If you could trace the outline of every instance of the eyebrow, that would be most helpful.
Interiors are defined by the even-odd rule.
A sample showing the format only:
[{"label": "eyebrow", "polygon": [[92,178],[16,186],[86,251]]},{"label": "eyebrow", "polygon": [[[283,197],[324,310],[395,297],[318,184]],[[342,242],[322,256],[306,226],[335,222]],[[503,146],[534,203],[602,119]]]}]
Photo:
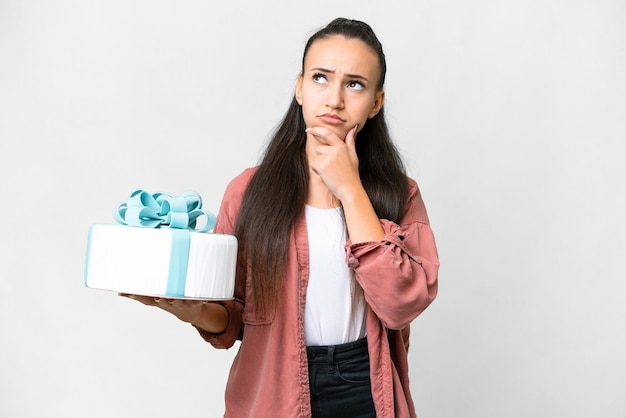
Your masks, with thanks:
[{"label": "eyebrow", "polygon": [[[335,73],[335,71],[327,69],[320,67],[315,67],[310,70],[310,71],[314,71],[333,74]],[[346,74],[347,78],[352,78],[361,79],[367,82],[368,81],[367,77],[361,76],[363,75],[353,74]]]}]

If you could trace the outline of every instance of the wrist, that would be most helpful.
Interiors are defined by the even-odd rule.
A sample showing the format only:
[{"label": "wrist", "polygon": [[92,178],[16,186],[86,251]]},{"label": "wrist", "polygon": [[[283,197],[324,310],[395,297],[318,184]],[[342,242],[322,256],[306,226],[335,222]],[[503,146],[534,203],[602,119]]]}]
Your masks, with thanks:
[{"label": "wrist", "polygon": [[359,185],[347,188],[337,197],[341,202],[344,208],[352,206],[359,206],[365,204],[371,205],[368,194],[360,183]]},{"label": "wrist", "polygon": [[200,329],[210,333],[218,334],[224,331],[228,324],[229,318],[229,314],[226,308],[221,304],[213,302],[207,302],[203,303],[197,320],[192,323],[195,326]]}]

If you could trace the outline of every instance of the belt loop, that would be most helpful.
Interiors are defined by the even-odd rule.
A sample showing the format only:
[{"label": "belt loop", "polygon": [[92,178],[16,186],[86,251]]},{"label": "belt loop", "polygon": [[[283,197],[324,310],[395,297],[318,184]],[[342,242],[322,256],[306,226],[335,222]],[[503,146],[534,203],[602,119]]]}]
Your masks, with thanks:
[{"label": "belt loop", "polygon": [[327,361],[328,363],[328,373],[332,375],[335,371],[334,362],[334,355],[335,347],[336,346],[332,345],[328,347]]}]

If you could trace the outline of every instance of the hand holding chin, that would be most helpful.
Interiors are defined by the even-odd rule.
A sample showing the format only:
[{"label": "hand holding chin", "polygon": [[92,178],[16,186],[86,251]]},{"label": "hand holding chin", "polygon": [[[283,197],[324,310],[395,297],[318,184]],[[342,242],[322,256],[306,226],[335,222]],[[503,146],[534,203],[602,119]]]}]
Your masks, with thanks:
[{"label": "hand holding chin", "polygon": [[362,187],[358,171],[358,159],[355,147],[355,142],[357,126],[350,129],[343,139],[330,129],[319,126],[307,128],[307,154],[311,168],[322,180],[335,197],[342,200],[348,196],[353,187]]}]

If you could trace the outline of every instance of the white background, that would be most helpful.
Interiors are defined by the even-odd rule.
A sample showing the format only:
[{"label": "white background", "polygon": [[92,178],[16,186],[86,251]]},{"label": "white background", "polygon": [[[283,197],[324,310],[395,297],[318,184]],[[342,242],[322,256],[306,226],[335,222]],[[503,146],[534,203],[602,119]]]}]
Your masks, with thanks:
[{"label": "white background", "polygon": [[110,293],[83,288],[83,272],[87,230],[92,223],[113,222],[111,210],[137,188],[178,194],[190,188],[202,194],[205,208],[217,212],[226,183],[247,166],[255,164],[269,132],[281,118],[291,98],[306,38],[337,15],[361,19],[372,25],[385,47],[389,68],[386,89],[388,121],[411,174],[421,186],[441,255],[440,295],[433,305],[414,322],[410,355],[411,385],[420,418],[581,417],[626,417],[626,267],[626,198],[624,193],[626,124],[626,3],[620,0],[420,1],[213,2],[207,1],[38,1],[0,0],[0,219],[3,223],[0,253],[0,417],[221,417],[223,389],[234,350],[217,351],[200,339],[195,330],[160,311]]}]

